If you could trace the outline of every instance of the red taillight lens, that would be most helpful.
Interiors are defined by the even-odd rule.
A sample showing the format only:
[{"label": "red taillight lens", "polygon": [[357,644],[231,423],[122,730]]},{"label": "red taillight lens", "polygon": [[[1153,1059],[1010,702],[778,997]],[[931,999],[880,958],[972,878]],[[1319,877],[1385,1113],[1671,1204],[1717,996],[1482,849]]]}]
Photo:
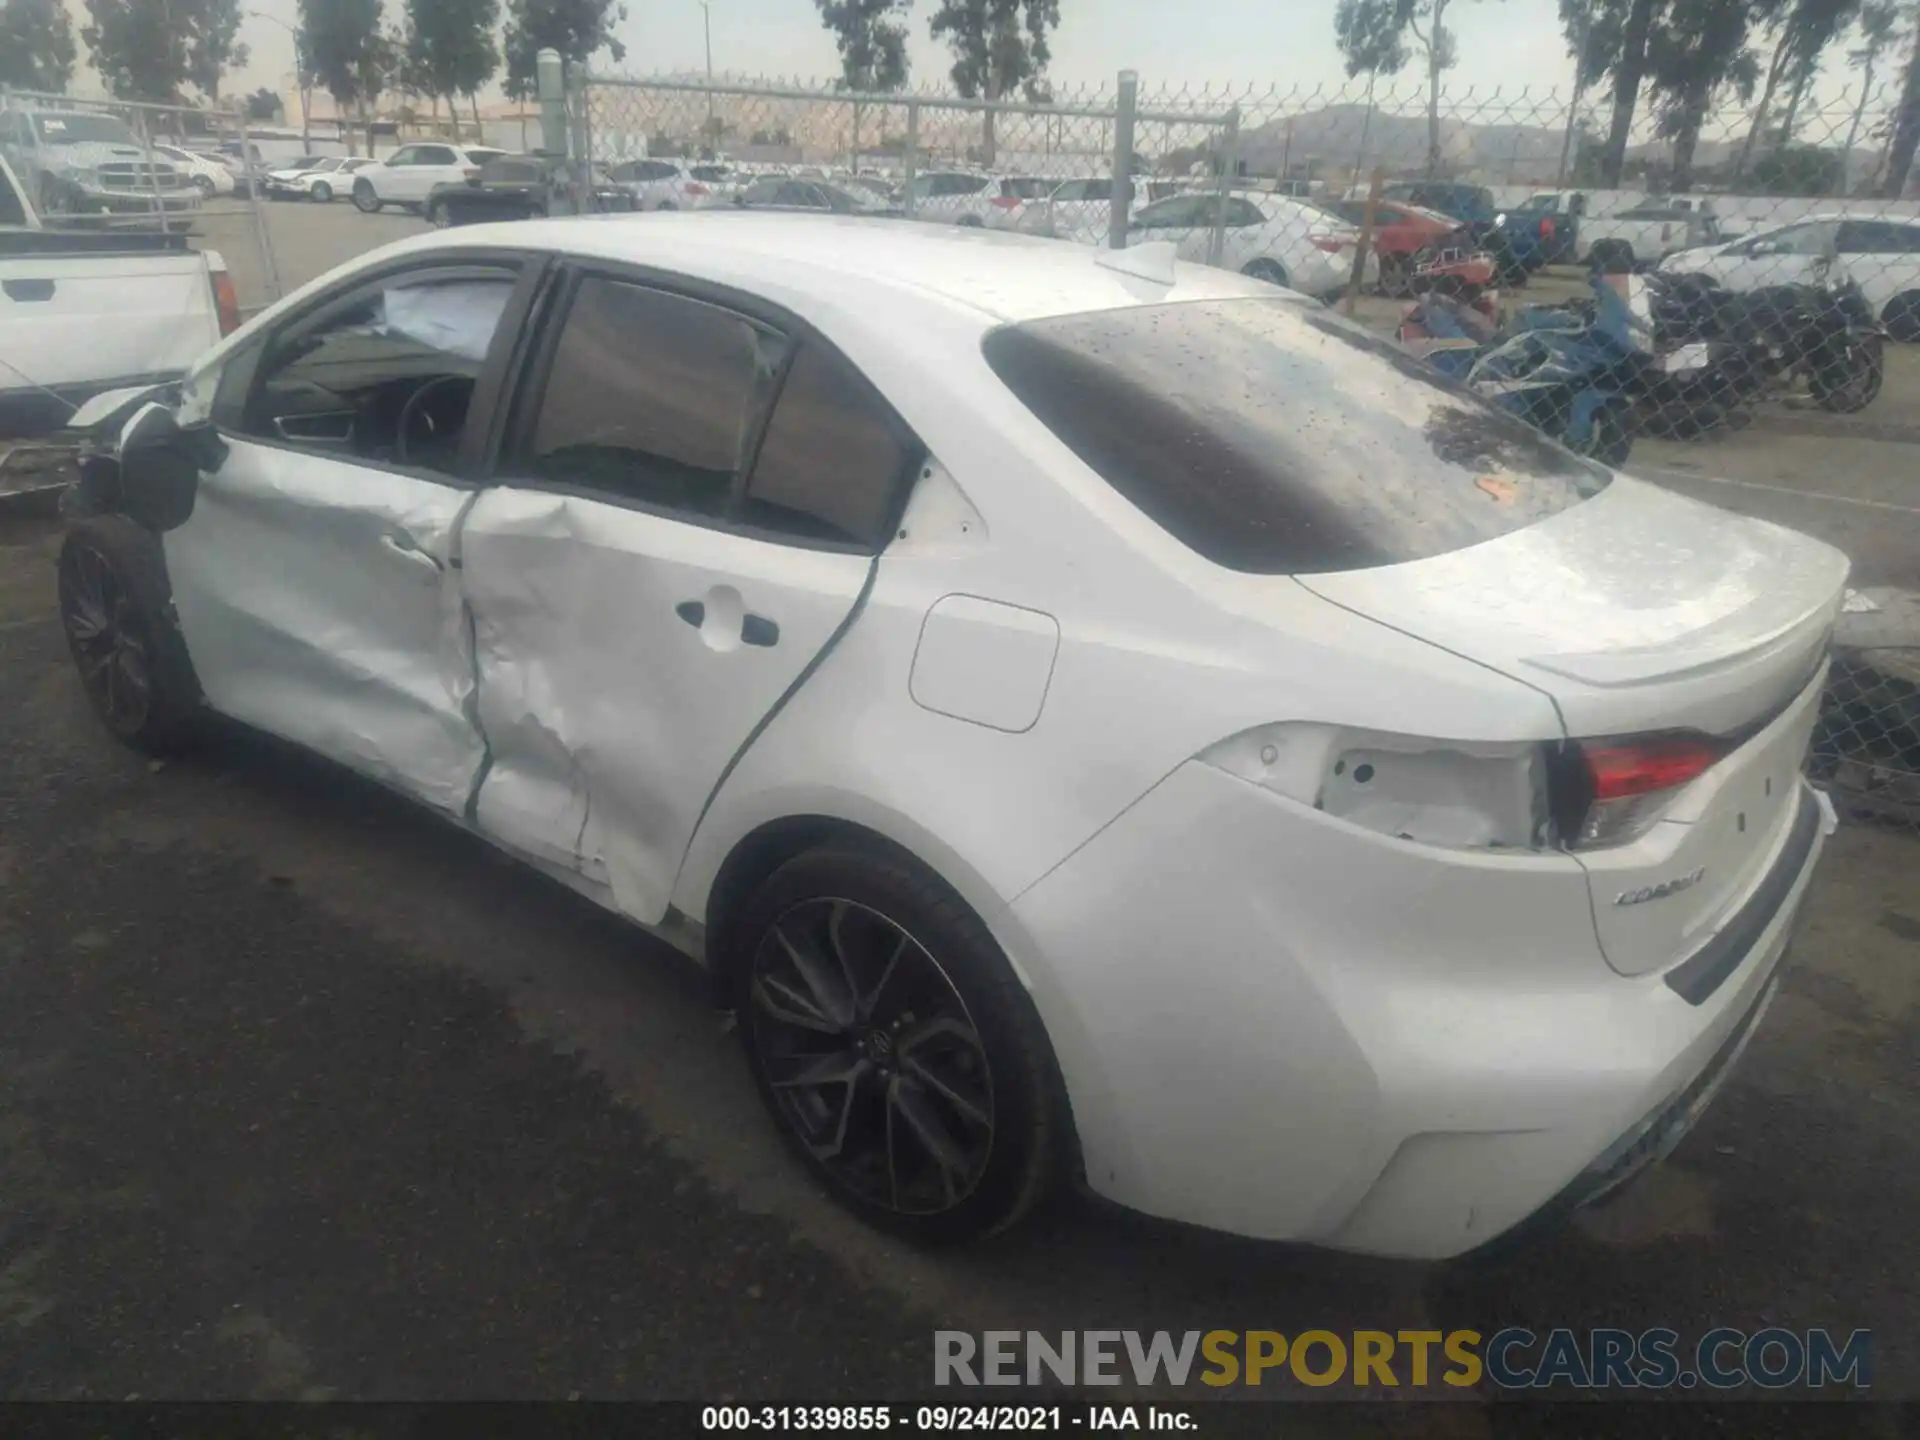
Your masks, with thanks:
[{"label": "red taillight lens", "polygon": [[999,196],[993,198],[990,203],[996,208],[1007,210],[1015,208],[1022,203],[1018,197],[1008,196]]},{"label": "red taillight lens", "polygon": [[704,184],[697,182],[689,182],[685,187],[685,194],[696,196],[704,196],[710,193],[709,188]]},{"label": "red taillight lens", "polygon": [[1310,235],[1308,238],[1313,245],[1328,253],[1337,253],[1352,242],[1338,236],[1324,235]]},{"label": "red taillight lens", "polygon": [[1714,765],[1724,752],[1724,747],[1704,736],[1676,736],[1618,745],[1583,749],[1596,803],[1673,789],[1696,778]]},{"label": "red taillight lens", "polygon": [[1663,812],[1672,794],[1712,768],[1729,750],[1732,744],[1701,734],[1674,734],[1572,744],[1549,761],[1549,798],[1557,830],[1563,842],[1576,849],[1624,843],[1643,833]]},{"label": "red taillight lens", "polygon": [[477,167],[468,167],[462,171],[466,180],[473,181],[478,180],[481,174],[481,170]]},{"label": "red taillight lens", "polygon": [[210,274],[220,335],[224,337],[233,333],[240,326],[240,313],[236,290],[229,273],[222,269]]}]

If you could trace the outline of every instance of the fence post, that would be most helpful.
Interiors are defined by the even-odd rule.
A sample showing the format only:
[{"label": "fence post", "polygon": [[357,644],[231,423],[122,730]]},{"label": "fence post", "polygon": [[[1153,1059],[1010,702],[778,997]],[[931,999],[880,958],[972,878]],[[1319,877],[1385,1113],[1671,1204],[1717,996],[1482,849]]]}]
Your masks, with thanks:
[{"label": "fence post", "polygon": [[1208,251],[1208,264],[1217,266],[1222,263],[1225,242],[1227,201],[1238,167],[1239,111],[1237,106],[1229,110],[1222,127],[1219,173],[1217,180],[1217,196]]},{"label": "fence post", "polygon": [[573,182],[574,214],[592,213],[591,142],[588,111],[590,82],[584,63],[568,62],[566,67],[567,103],[570,120],[570,169]]},{"label": "fence post", "polygon": [[542,151],[549,165],[549,214],[570,214],[573,194],[567,169],[569,134],[563,62],[558,50],[549,47],[538,51],[536,58],[536,93],[541,113]]},{"label": "fence post", "polygon": [[914,186],[916,177],[919,140],[919,103],[911,99],[907,104],[907,126],[905,146],[903,153],[904,188],[903,193],[903,211],[906,218],[913,219],[916,206]]},{"label": "fence post", "polygon": [[171,227],[159,190],[149,123],[145,111],[137,106],[132,106],[132,112],[146,173],[147,186],[152,211],[157,219],[162,233],[170,233]]},{"label": "fence post", "polygon": [[1377,211],[1382,195],[1386,170],[1381,166],[1374,169],[1364,207],[1359,240],[1343,301],[1343,311],[1350,319],[1354,313],[1357,295],[1363,281],[1366,262],[1370,252]]},{"label": "fence post", "polygon": [[1138,84],[1138,73],[1132,70],[1122,70],[1118,78],[1118,93],[1114,124],[1114,166],[1111,186],[1108,247],[1117,250],[1126,248],[1132,189],[1132,165]]},{"label": "fence post", "polygon": [[279,300],[283,293],[268,227],[267,213],[261,192],[264,170],[253,163],[244,109],[232,112],[247,186],[248,200],[257,246],[261,259],[268,304]]}]

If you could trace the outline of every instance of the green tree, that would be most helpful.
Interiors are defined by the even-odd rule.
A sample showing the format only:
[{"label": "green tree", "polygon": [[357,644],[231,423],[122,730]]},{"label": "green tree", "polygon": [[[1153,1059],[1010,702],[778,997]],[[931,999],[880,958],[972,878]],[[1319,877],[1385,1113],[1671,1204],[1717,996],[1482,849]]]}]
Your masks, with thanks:
[{"label": "green tree", "polygon": [[1913,28],[1912,51],[1906,67],[1899,106],[1890,138],[1887,164],[1879,192],[1883,198],[1898,199],[1904,192],[1908,175],[1920,146],[1920,14],[1916,14]]},{"label": "green tree", "polygon": [[72,21],[62,0],[5,0],[0,6],[0,84],[25,89],[64,93],[72,75],[77,56]]},{"label": "green tree", "polygon": [[1442,156],[1439,107],[1442,74],[1456,63],[1457,51],[1454,33],[1444,21],[1453,0],[1340,0],[1335,16],[1336,43],[1345,58],[1348,76],[1366,73],[1371,77],[1396,73],[1410,56],[1404,40],[1411,35],[1426,65],[1428,98],[1428,150],[1426,168],[1429,177],[1439,172]]},{"label": "green tree", "polygon": [[[955,60],[949,73],[961,96],[996,101],[1019,92],[1035,103],[1046,97],[1045,70],[1051,58],[1049,35],[1060,24],[1059,0],[942,0],[929,26],[935,39],[944,39]],[[983,122],[982,147],[983,163],[992,164],[997,151],[995,111],[987,110]]]},{"label": "green tree", "polygon": [[[382,0],[299,0],[299,42],[310,63],[311,74],[333,97],[345,132],[348,114],[372,104],[397,67],[393,44],[381,31]],[[368,147],[371,152],[371,125],[368,121]]]},{"label": "green tree", "polygon": [[1606,137],[1598,152],[1582,158],[1582,163],[1601,187],[1617,187],[1621,183],[1626,151],[1642,87],[1647,75],[1651,37],[1674,0],[1594,0],[1586,16],[1585,59],[1594,66],[1595,82],[1611,79],[1611,114]]},{"label": "green tree", "polygon": [[1864,0],[1857,21],[1859,43],[1847,53],[1850,65],[1862,71],[1861,91],[1852,114],[1845,144],[1837,193],[1844,193],[1850,173],[1853,149],[1865,111],[1873,92],[1877,64],[1895,37],[1900,18],[1898,0]]},{"label": "green tree", "polygon": [[1671,189],[1683,193],[1691,189],[1694,158],[1703,125],[1709,113],[1729,91],[1743,103],[1751,98],[1759,77],[1759,65],[1748,44],[1755,11],[1749,0],[1674,0],[1665,22],[1650,36],[1648,62],[1657,109],[1656,133],[1673,142]]},{"label": "green tree", "polygon": [[537,90],[536,61],[539,50],[553,48],[567,61],[581,63],[605,49],[616,63],[624,59],[627,50],[613,35],[613,27],[627,19],[627,6],[612,0],[509,0],[504,34],[505,92],[514,99],[531,98]]},{"label": "green tree", "polygon": [[1853,21],[1861,0],[1796,0],[1784,6],[1780,0],[1762,0],[1754,6],[1754,16],[1771,22],[1774,44],[1754,116],[1730,177],[1737,182],[1744,173],[1757,141],[1766,130],[1776,92],[1782,83],[1790,85],[1790,99],[1778,141],[1781,148],[1790,142],[1794,121],[1806,89],[1817,70],[1823,50]]},{"label": "green tree", "polygon": [[280,96],[269,88],[263,87],[244,98],[243,106],[245,118],[249,120],[271,121],[284,115],[284,105]]},{"label": "green tree", "polygon": [[85,0],[90,20],[80,33],[89,50],[91,63],[109,92],[117,98],[158,102],[175,101],[190,75],[185,25],[174,24],[168,0]]},{"label": "green tree", "polygon": [[407,0],[407,23],[403,41],[396,46],[405,86],[415,93],[448,98],[456,140],[460,136],[455,96],[476,94],[498,71],[501,57],[492,33],[499,16],[499,0]]},{"label": "green tree", "polygon": [[220,81],[227,70],[245,68],[249,58],[249,48],[236,39],[245,14],[242,0],[173,0],[172,15],[185,32],[188,80],[210,101],[218,101]]},{"label": "green tree", "polygon": [[[906,83],[908,72],[906,13],[910,0],[815,0],[824,24],[834,35],[841,62],[840,88],[867,93],[896,91]],[[852,108],[851,156],[860,154],[861,106],[857,101]]]}]

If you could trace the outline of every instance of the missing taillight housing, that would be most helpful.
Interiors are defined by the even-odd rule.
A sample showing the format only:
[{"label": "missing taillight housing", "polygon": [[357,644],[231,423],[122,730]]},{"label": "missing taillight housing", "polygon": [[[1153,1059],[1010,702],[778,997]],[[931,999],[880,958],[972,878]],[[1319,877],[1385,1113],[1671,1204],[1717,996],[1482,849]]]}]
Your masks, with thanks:
[{"label": "missing taillight housing", "polygon": [[225,269],[210,272],[211,283],[219,331],[222,337],[230,335],[239,327],[241,320],[236,290],[230,275]]},{"label": "missing taillight housing", "polygon": [[1679,791],[1707,772],[1734,747],[1731,741],[1693,732],[1672,733],[1570,742],[1549,751],[1547,762],[1550,806],[1558,836],[1571,849],[1591,848],[1624,843],[1645,832]]},{"label": "missing taillight housing", "polygon": [[1003,195],[992,198],[990,202],[995,208],[1009,210],[1017,207],[1022,203],[1019,197]]}]

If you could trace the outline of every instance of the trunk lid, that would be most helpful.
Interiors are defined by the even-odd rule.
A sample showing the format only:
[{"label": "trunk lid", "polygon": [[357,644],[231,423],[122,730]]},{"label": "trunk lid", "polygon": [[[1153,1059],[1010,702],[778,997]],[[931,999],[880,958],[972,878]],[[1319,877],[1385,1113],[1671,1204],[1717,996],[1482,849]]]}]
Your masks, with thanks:
[{"label": "trunk lid", "polygon": [[1656,822],[1629,842],[1575,852],[1589,875],[1597,932],[1610,965],[1624,974],[1643,974],[1678,963],[1729,921],[1784,849],[1803,798],[1799,771],[1817,711],[1824,658],[1844,591],[1848,562],[1838,551],[1810,538],[1620,478],[1599,495],[1523,530],[1427,560],[1299,580],[1322,597],[1520,680],[1552,698],[1570,739],[1589,740],[1682,730],[1723,737],[1731,748],[1712,768],[1671,795]]}]

